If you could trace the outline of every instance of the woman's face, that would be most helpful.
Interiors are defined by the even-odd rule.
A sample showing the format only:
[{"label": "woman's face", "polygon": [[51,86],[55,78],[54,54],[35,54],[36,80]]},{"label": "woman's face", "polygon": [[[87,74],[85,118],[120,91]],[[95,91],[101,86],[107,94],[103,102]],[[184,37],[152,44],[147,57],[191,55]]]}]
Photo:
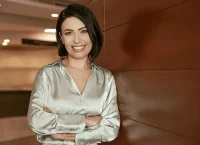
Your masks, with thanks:
[{"label": "woman's face", "polygon": [[61,36],[62,42],[63,42],[68,53],[68,57],[71,57],[75,59],[82,59],[88,57],[88,55],[90,52],[92,48],[92,42],[90,38],[84,23],[77,18],[75,17],[72,17],[68,18],[63,22],[61,26],[62,32]]}]

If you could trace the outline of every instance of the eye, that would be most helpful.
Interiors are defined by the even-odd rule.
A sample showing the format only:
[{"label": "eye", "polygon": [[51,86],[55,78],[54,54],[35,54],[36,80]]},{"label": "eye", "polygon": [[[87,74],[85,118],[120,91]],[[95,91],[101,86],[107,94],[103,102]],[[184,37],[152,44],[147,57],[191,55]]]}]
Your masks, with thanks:
[{"label": "eye", "polygon": [[71,32],[65,32],[65,35],[71,35],[73,33]]},{"label": "eye", "polygon": [[82,30],[81,33],[85,33],[89,32],[85,29],[86,30]]}]

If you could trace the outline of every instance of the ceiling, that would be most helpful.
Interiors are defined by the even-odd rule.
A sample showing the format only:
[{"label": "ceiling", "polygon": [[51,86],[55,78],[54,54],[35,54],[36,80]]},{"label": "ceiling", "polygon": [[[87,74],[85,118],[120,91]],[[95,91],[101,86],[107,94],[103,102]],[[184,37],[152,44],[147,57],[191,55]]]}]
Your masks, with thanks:
[{"label": "ceiling", "polygon": [[[51,17],[51,14],[55,13],[59,14],[61,10],[71,3],[77,3],[80,1],[76,0],[0,0],[0,47],[18,46],[23,46],[21,40],[23,38],[28,39],[32,39],[46,41],[54,41],[56,40],[55,35],[55,33],[46,33],[45,34],[44,29],[49,28],[55,28],[56,24],[57,18],[55,18]],[[2,46],[4,39],[9,39],[10,41],[7,46]]]}]

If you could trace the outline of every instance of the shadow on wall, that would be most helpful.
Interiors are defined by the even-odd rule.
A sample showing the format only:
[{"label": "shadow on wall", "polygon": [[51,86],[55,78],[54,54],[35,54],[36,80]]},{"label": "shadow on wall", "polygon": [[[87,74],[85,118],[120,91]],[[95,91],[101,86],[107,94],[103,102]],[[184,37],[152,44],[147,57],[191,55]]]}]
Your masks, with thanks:
[{"label": "shadow on wall", "polygon": [[162,16],[160,13],[156,13],[158,14],[152,16],[152,14],[150,14],[145,16],[143,15],[148,13],[145,11],[150,11],[148,10],[141,12],[136,14],[133,18],[128,25],[128,27],[126,30],[122,46],[127,58],[127,60],[125,64],[123,64],[123,68],[121,67],[120,66],[121,69],[134,68],[143,68],[143,63],[149,55],[153,56],[153,52],[154,54],[156,52],[151,51],[149,47],[148,48],[148,43],[150,43],[151,39],[153,39],[158,27],[162,22],[163,21]]},{"label": "shadow on wall", "polygon": [[[126,70],[134,67],[138,68],[142,68],[143,60],[149,55],[150,55],[156,52],[154,52],[148,51],[151,50],[147,47],[149,42],[155,34],[159,25],[162,23],[162,15],[160,14],[161,15],[156,14],[155,16],[150,15],[146,16],[143,15],[148,13],[145,11],[138,13],[137,13],[130,22],[131,23],[124,24],[127,25],[127,29],[125,29],[125,31],[122,43],[119,47],[124,54],[125,56],[119,61],[123,61],[123,63],[117,63],[121,65],[119,65],[116,71],[113,72],[115,76],[115,77],[119,77],[117,75],[120,70]],[[103,145],[115,144],[132,145],[136,143],[135,140],[138,137],[133,134],[134,132],[130,130],[134,128],[135,128],[134,121],[135,123],[134,118],[128,118],[127,114],[132,114],[132,108],[128,107],[123,107],[127,105],[131,106],[129,105],[131,104],[124,104],[126,101],[123,100],[133,100],[129,98],[127,98],[128,96],[126,91],[125,92],[123,91],[125,95],[122,96],[122,92],[118,91],[119,95],[118,93],[119,98],[118,103],[119,108],[121,117],[121,125],[119,135],[117,139],[110,143],[103,143]],[[129,126],[126,125],[127,120],[131,120]],[[136,87],[137,89],[138,85],[138,83]],[[120,30],[120,27],[117,29]],[[126,90],[129,90],[129,89],[126,88]]]}]

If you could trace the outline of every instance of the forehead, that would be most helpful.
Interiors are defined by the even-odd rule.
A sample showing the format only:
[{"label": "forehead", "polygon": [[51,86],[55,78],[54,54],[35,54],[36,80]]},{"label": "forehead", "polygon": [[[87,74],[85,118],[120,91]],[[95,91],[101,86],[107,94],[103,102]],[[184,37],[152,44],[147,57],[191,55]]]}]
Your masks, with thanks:
[{"label": "forehead", "polygon": [[70,29],[75,30],[80,28],[85,27],[85,25],[82,21],[75,17],[70,17],[66,19],[65,19],[61,26],[62,30],[66,29]]}]

